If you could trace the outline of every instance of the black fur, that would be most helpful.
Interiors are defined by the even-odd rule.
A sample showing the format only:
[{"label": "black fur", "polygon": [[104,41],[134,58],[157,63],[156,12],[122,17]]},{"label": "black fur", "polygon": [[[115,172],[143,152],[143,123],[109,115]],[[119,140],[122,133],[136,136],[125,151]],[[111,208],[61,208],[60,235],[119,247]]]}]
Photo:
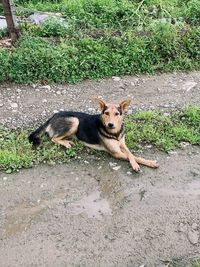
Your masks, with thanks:
[{"label": "black fur", "polygon": [[47,121],[33,132],[29,135],[28,140],[29,138],[29,142],[33,144],[33,146],[36,146],[40,144],[41,143],[41,139],[40,137],[41,133],[43,133],[48,125],[50,120]]},{"label": "black fur", "polygon": [[[29,137],[29,141],[35,146],[40,144],[41,138],[40,140],[40,135],[44,132],[49,124],[51,125],[51,129],[52,129],[55,136],[63,136],[65,132],[69,131],[71,124],[70,120],[67,120],[71,117],[73,117],[78,118],[79,122],[78,130],[77,130],[76,134],[75,134],[78,139],[79,140],[89,144],[93,144],[98,145],[100,144],[99,131],[103,136],[102,132],[105,132],[104,137],[108,137],[112,139],[117,139],[120,134],[123,130],[123,125],[122,128],[118,134],[110,134],[106,129],[101,120],[101,114],[91,115],[86,113],[80,112],[60,111],[62,112],[57,113],[32,133],[31,133]],[[50,136],[51,138],[54,136]]]}]

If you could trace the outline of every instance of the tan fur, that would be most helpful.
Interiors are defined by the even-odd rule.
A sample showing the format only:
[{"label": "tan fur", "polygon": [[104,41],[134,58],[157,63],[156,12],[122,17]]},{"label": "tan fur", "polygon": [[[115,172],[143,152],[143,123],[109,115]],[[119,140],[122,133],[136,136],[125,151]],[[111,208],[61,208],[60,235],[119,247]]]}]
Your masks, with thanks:
[{"label": "tan fur", "polygon": [[[65,138],[69,138],[68,139],[73,137],[73,136],[77,131],[79,123],[79,120],[77,118],[73,117],[68,119],[72,124],[72,125],[69,131],[66,132],[65,135],[57,137],[55,136],[51,139],[54,143],[62,145],[66,147],[66,148],[70,148],[73,144],[73,142],[72,141],[64,140]],[[49,129],[47,130],[51,130],[51,127],[49,126],[48,125]]]},{"label": "tan fur", "polygon": [[[125,143],[125,136],[124,136],[118,139],[120,140],[109,139],[104,137],[100,135],[102,142],[102,144],[106,149],[113,157],[123,159],[129,161],[134,171],[139,171],[141,167],[137,164],[141,164],[152,168],[156,168],[159,166],[157,162],[153,160],[147,160],[143,158],[139,157],[135,157],[128,148]],[[107,132],[114,133],[119,132],[119,131],[123,122],[123,116],[118,114],[119,115],[116,115],[119,107],[121,109],[122,113],[126,112],[131,102],[130,98],[124,100],[117,105],[118,104],[112,104],[106,103],[102,100],[98,98],[95,99],[99,107],[100,111],[106,110],[102,116],[102,120],[105,126],[107,126],[109,122],[113,123],[115,127],[116,128],[112,129],[107,128]]]},{"label": "tan fur", "polygon": [[109,123],[112,123],[114,126],[114,128],[112,129],[107,128],[107,131],[112,134],[118,133],[120,129],[123,122],[123,117],[120,113],[118,109],[119,108],[121,109],[123,113],[126,111],[128,105],[130,105],[131,101],[130,99],[125,100],[118,104],[114,104],[106,103],[102,100],[98,98],[95,98],[96,102],[98,105],[101,112],[105,109],[106,109],[104,113],[103,115],[102,113],[102,120],[103,124],[107,127]]},{"label": "tan fur", "polygon": [[[153,168],[157,168],[159,164],[155,161],[151,160],[147,160],[143,158],[139,157],[135,157],[128,148],[125,143],[125,138],[124,134],[122,130],[123,119],[123,115],[127,110],[132,100],[129,98],[117,104],[113,104],[107,103],[97,97],[96,99],[95,99],[100,111],[102,112],[101,119],[103,124],[106,128],[106,132],[102,133],[99,129],[99,136],[102,144],[98,145],[88,144],[84,143],[86,146],[100,150],[104,150],[111,154],[113,157],[129,161],[134,171],[139,171],[140,169],[139,163],[140,164]],[[52,142],[62,145],[69,149],[73,143],[65,139],[71,139],[76,133],[78,128],[79,122],[78,118],[72,117],[67,120],[71,123],[70,128],[63,136],[57,136],[53,134],[53,128],[49,125],[46,130],[52,138]],[[109,128],[109,123],[113,124],[113,128]]]}]

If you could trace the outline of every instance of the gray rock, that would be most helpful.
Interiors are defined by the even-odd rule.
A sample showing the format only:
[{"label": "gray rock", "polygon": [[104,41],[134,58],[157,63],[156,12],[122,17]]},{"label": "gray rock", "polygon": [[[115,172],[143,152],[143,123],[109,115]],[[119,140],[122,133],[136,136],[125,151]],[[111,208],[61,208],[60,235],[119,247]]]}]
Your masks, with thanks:
[{"label": "gray rock", "polygon": [[121,79],[121,78],[117,76],[114,76],[112,77],[113,81],[120,81]]},{"label": "gray rock", "polygon": [[63,24],[65,26],[67,26],[66,20],[63,18],[62,18],[60,13],[46,12],[34,12],[33,14],[28,17],[28,21],[29,19],[32,23],[37,24],[42,24],[46,22],[48,20],[53,18],[54,19],[58,21],[56,22]]},{"label": "gray rock", "polygon": [[197,230],[198,228],[198,224],[197,223],[193,223],[192,226],[192,227],[193,230]]},{"label": "gray rock", "polygon": [[45,85],[40,87],[41,89],[45,89],[50,90],[51,88],[51,86],[49,85]]},{"label": "gray rock", "polygon": [[133,112],[132,108],[131,110],[130,108],[127,112],[127,115],[131,115]]},{"label": "gray rock", "polygon": [[183,90],[185,90],[187,92],[194,88],[197,84],[196,82],[191,81],[187,81],[183,86]]},{"label": "gray rock", "polygon": [[88,108],[88,112],[94,112],[96,110],[93,108]]},{"label": "gray rock", "polygon": [[189,229],[188,236],[188,240],[189,240],[191,244],[196,245],[198,243],[199,237],[199,232],[198,231],[190,230]]},{"label": "gray rock", "polygon": [[6,29],[7,27],[7,23],[5,18],[1,17],[0,18],[0,29]]},{"label": "gray rock", "polygon": [[169,151],[168,154],[171,155],[176,155],[178,153],[175,151]]},{"label": "gray rock", "polygon": [[11,102],[10,104],[11,108],[16,109],[14,108],[18,108],[18,104],[16,103]]}]

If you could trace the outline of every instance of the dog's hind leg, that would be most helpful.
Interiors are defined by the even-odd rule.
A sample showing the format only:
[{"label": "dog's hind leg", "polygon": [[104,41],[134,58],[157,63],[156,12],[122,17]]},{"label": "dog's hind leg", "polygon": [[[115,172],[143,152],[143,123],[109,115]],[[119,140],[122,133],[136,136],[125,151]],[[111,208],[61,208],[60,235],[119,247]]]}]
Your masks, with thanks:
[{"label": "dog's hind leg", "polygon": [[72,141],[64,140],[62,139],[66,137],[65,136],[63,137],[55,137],[51,139],[54,143],[62,145],[66,147],[66,148],[70,148],[73,144],[73,142]]},{"label": "dog's hind leg", "polygon": [[73,117],[72,117],[70,118],[69,118],[67,122],[70,126],[70,128],[66,131],[61,134],[63,135],[57,135],[52,137],[51,139],[54,143],[62,145],[66,147],[66,148],[70,148],[73,144],[73,142],[68,140],[65,140],[66,137],[66,139],[72,137],[77,131],[79,123],[79,120],[77,118]]}]

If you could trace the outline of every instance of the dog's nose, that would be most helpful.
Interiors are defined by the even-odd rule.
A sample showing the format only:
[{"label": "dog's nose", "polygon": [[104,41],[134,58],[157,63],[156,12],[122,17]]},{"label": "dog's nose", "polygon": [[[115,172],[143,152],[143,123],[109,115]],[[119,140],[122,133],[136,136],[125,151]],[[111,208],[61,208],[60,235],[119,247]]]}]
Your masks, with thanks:
[{"label": "dog's nose", "polygon": [[114,124],[112,123],[108,123],[108,127],[111,128],[115,127],[114,126]]}]

